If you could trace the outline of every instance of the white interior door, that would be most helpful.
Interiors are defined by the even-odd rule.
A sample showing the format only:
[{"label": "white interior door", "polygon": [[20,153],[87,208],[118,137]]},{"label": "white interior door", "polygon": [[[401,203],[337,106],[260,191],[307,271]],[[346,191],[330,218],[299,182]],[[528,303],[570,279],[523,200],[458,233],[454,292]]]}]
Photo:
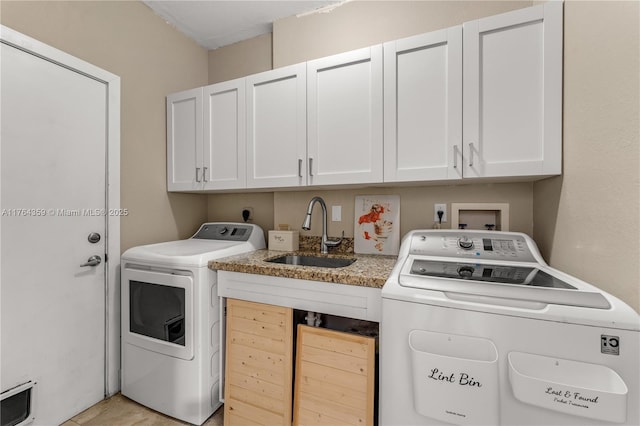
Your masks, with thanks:
[{"label": "white interior door", "polygon": [[[59,424],[105,397],[105,248],[107,215],[106,208],[106,163],[108,100],[105,83],[16,48],[1,44],[1,200],[2,204],[1,291],[1,386],[3,391],[28,380],[37,381],[32,404],[36,424]],[[102,262],[95,266],[80,266],[93,256],[101,256]],[[101,235],[100,242],[92,243],[87,238],[92,232]]]}]

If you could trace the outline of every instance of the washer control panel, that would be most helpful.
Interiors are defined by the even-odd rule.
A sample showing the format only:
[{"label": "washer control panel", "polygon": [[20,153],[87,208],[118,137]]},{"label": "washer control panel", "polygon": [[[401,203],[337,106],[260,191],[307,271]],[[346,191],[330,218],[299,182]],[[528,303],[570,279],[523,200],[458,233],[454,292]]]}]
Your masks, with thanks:
[{"label": "washer control panel", "polygon": [[537,250],[534,245],[526,235],[518,233],[513,233],[494,231],[478,232],[462,231],[426,231],[415,231],[411,236],[410,254],[432,256],[462,258],[474,258],[526,262],[537,262],[531,251]]},{"label": "washer control panel", "polygon": [[472,250],[474,247],[473,242],[474,241],[465,235],[462,236],[457,239],[458,246],[462,249],[467,250]]}]

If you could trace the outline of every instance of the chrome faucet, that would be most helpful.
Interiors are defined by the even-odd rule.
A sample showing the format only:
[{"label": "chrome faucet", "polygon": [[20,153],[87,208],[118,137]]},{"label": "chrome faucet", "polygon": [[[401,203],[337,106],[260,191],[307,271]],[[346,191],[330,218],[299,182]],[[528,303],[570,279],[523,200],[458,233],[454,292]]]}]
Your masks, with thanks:
[{"label": "chrome faucet", "polygon": [[320,203],[322,210],[322,225],[321,254],[328,254],[328,247],[335,247],[342,243],[342,238],[334,240],[330,240],[327,235],[327,210],[326,205],[324,201],[321,197],[316,196],[311,199],[309,203],[306,215],[301,229],[310,230],[311,224],[311,218],[313,207],[316,202]]}]

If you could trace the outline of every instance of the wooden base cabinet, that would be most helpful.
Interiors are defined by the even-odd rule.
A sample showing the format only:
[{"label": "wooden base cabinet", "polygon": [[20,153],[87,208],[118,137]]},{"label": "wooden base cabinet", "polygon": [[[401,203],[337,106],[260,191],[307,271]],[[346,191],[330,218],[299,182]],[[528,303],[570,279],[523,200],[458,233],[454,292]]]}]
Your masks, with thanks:
[{"label": "wooden base cabinet", "polygon": [[374,338],[320,328],[298,325],[294,402],[294,425],[374,425],[375,366],[375,342]]},{"label": "wooden base cabinet", "polygon": [[224,425],[291,425],[293,348],[293,312],[291,308],[287,308],[232,299],[227,299],[227,325],[226,348]]},{"label": "wooden base cabinet", "polygon": [[295,383],[293,377],[293,309],[265,304],[227,298],[224,425],[257,425],[306,425],[374,425],[376,354],[375,338],[321,328],[299,324],[297,328]]}]

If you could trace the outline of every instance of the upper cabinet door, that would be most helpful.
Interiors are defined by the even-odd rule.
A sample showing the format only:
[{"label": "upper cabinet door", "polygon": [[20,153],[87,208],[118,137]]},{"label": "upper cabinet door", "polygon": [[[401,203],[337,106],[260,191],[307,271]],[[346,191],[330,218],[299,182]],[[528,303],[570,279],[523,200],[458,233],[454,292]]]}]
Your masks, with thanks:
[{"label": "upper cabinet door", "polygon": [[203,88],[199,88],[172,94],[167,97],[167,182],[168,191],[188,191],[202,189],[203,174],[202,165],[203,154],[202,149],[202,98]]},{"label": "upper cabinet door", "polygon": [[563,19],[562,2],[550,2],[544,4],[470,22],[464,24],[464,60],[463,137],[464,177],[485,177],[551,175],[561,173],[562,102],[562,31]]},{"label": "upper cabinet door", "polygon": [[382,142],[383,119],[382,92],[382,44],[371,47],[307,62],[307,94],[308,158],[307,167],[309,175],[308,185],[373,183],[382,182],[383,165],[382,160],[383,151]]},{"label": "upper cabinet door", "polygon": [[454,150],[461,145],[462,137],[462,25],[451,28],[390,42],[384,44],[384,182],[391,182],[452,179],[462,177],[462,163],[455,164]]},{"label": "upper cabinet door", "polygon": [[247,188],[285,187],[298,186],[306,184],[306,105],[306,67],[302,63],[246,77],[247,102]]},{"label": "upper cabinet door", "polygon": [[245,107],[246,103],[244,78],[234,80],[208,86],[204,88],[203,98],[204,122],[203,149],[203,182],[205,190],[245,188],[246,182],[246,128]]}]

